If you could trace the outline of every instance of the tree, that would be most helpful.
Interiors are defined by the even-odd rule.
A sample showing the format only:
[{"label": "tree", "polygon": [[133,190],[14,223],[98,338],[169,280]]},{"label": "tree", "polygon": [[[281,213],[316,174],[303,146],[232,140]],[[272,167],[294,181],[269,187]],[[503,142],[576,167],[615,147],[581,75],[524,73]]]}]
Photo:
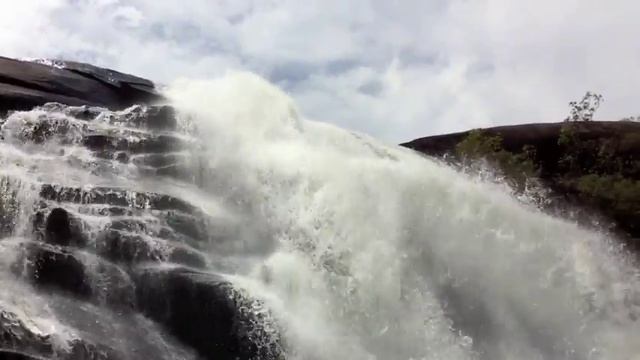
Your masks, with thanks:
[{"label": "tree", "polygon": [[640,122],[640,115],[636,116],[631,116],[625,117],[621,119],[620,120],[620,121],[633,122]]},{"label": "tree", "polygon": [[580,101],[571,101],[569,104],[570,108],[570,112],[569,116],[565,120],[566,122],[575,121],[589,121],[593,120],[594,114],[599,107],[603,100],[603,96],[592,92],[588,91],[583,97]]}]

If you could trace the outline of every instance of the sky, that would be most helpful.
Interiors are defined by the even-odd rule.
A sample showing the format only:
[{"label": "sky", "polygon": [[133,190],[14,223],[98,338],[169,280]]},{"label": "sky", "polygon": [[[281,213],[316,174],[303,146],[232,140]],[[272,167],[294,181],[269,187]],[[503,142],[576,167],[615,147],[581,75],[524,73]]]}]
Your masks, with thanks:
[{"label": "sky", "polygon": [[291,95],[304,116],[370,134],[389,142],[401,142],[424,136],[497,125],[560,121],[569,114],[569,101],[580,99],[588,90],[604,95],[604,101],[594,118],[609,121],[640,114],[640,0],[403,0],[73,0],[0,0],[0,55],[9,57],[54,58],[88,62],[145,77],[165,85],[181,77],[206,78],[219,76],[230,70],[248,70],[261,75]]}]

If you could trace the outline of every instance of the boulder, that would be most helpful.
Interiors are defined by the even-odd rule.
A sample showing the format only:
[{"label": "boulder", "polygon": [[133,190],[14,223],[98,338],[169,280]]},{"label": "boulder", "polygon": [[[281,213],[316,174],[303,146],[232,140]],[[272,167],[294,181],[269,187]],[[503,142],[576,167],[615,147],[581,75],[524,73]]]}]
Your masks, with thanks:
[{"label": "boulder", "polygon": [[261,304],[244,297],[234,290],[230,283],[214,274],[177,267],[152,267],[139,270],[135,277],[138,306],[146,315],[162,324],[181,341],[197,350],[204,358],[213,360],[280,359],[282,355],[281,344],[276,332],[270,329],[269,319],[257,319],[258,312],[251,312]]},{"label": "boulder", "polygon": [[55,208],[48,215],[45,226],[45,234],[44,238],[46,242],[64,246],[69,245],[71,238],[71,230],[70,217],[67,211],[61,208]]},{"label": "boulder", "polygon": [[54,288],[68,293],[81,298],[89,298],[93,293],[89,279],[86,273],[86,267],[78,257],[70,250],[57,246],[36,242],[29,242],[24,244],[21,255],[13,265],[14,272],[23,277],[28,279],[40,288]]},{"label": "boulder", "polygon": [[39,208],[32,216],[31,220],[34,232],[36,233],[38,239],[50,244],[64,246],[70,246],[83,247],[87,244],[88,240],[82,229],[87,227],[80,219],[70,214],[63,208],[59,208],[50,209],[46,203],[43,202],[39,204]]}]

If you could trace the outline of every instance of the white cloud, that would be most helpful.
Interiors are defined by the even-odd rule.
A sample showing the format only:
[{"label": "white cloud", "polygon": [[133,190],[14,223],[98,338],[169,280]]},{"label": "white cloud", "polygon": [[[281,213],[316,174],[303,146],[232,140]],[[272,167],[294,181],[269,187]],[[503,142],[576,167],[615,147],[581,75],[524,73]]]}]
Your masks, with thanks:
[{"label": "white cloud", "polygon": [[425,135],[466,129],[472,127],[535,121],[559,121],[568,111],[567,103],[590,89],[605,95],[605,101],[599,114],[601,118],[614,119],[640,112],[636,99],[636,89],[640,76],[640,28],[637,24],[640,2],[618,0],[605,3],[593,0],[540,1],[482,0],[404,0],[303,1],[291,0],[184,0],[180,2],[145,0],[0,0],[0,54],[15,57],[61,57],[90,62],[166,82],[180,76],[201,77],[215,76],[229,69],[249,69],[268,77],[289,91],[307,116],[369,133],[390,141],[402,141]]}]

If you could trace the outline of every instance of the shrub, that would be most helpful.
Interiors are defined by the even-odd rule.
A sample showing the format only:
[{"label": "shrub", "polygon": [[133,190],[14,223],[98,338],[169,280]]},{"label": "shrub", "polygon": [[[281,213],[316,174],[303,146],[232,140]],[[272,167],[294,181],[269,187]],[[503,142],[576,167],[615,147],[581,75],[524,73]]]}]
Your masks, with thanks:
[{"label": "shrub", "polygon": [[467,137],[457,144],[455,149],[456,155],[462,162],[463,165],[470,165],[471,161],[484,160],[501,174],[519,191],[523,191],[527,184],[527,180],[538,176],[538,169],[534,162],[535,154],[535,148],[530,145],[525,145],[520,153],[513,153],[504,149],[502,145],[502,137],[499,135],[491,135],[481,130],[472,130]]}]

